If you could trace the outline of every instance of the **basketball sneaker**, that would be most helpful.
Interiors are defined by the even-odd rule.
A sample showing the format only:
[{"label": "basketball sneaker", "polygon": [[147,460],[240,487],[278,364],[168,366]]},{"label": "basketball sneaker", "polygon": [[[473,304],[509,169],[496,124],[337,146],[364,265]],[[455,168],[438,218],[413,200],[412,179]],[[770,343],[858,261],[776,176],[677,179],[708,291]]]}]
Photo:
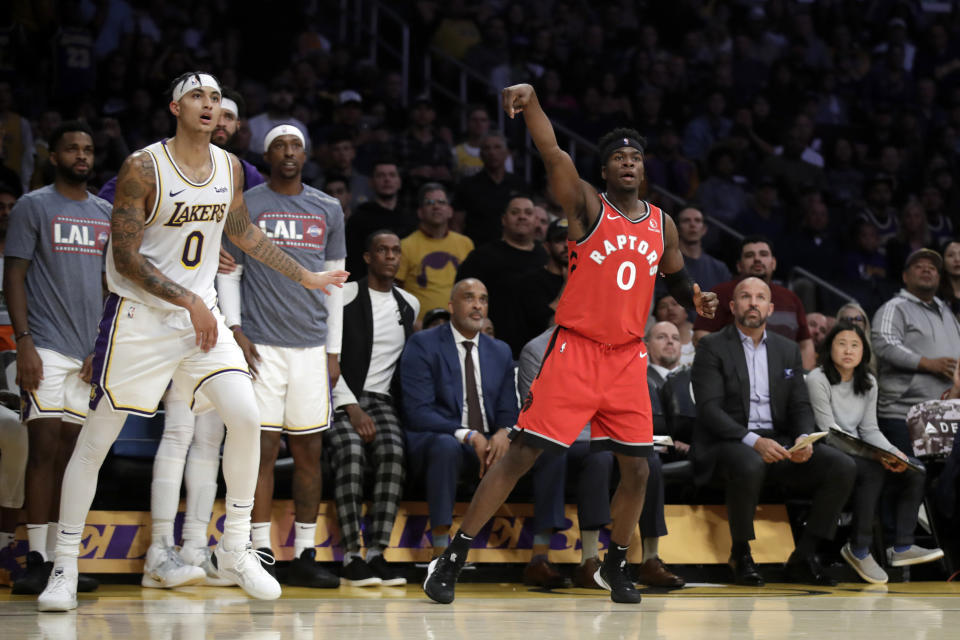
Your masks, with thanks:
[{"label": "basketball sneaker", "polygon": [[148,549],[141,583],[143,587],[154,588],[172,588],[202,583],[207,575],[202,568],[185,563],[174,547],[157,544],[152,544]]},{"label": "basketball sneaker", "polygon": [[[219,577],[233,584],[239,585],[247,594],[255,598],[266,600],[278,599],[281,594],[281,588],[276,579],[267,572],[261,562],[266,560],[263,553],[259,551],[255,551],[250,543],[235,550],[228,550],[221,542],[216,548],[212,557],[212,561],[218,570]],[[273,560],[272,555],[268,560]]]},{"label": "basketball sneaker", "polygon": [[295,557],[290,563],[287,574],[286,585],[314,588],[329,588],[334,589],[340,587],[340,578],[325,569],[316,562],[315,556],[316,550],[312,548],[307,548],[302,551],[299,557]]},{"label": "basketball sneaker", "polygon": [[611,593],[611,598],[614,602],[621,603],[635,604],[641,602],[641,596],[627,572],[627,562],[624,558],[618,565],[605,560],[595,574],[594,578],[597,584]]},{"label": "basketball sneaker", "polygon": [[203,584],[207,586],[231,586],[233,583],[220,577],[218,571],[211,561],[212,551],[209,547],[203,547],[183,546],[179,551],[180,556],[186,564],[201,568],[205,573],[205,579]]},{"label": "basketball sneaker", "polygon": [[374,572],[372,567],[364,561],[362,557],[356,556],[344,567],[341,580],[348,586],[356,587],[381,586],[383,583],[382,579]]},{"label": "basketball sneaker", "polygon": [[427,596],[438,603],[447,604],[454,600],[456,582],[465,561],[465,556],[459,557],[457,553],[449,553],[445,553],[431,561],[428,566],[426,579],[423,584],[423,589]]},{"label": "basketball sneaker", "polygon": [[376,576],[380,578],[382,586],[401,586],[406,585],[407,580],[389,564],[381,554],[370,560],[367,564]]},{"label": "basketball sneaker", "polygon": [[78,574],[75,568],[69,568],[55,565],[51,574],[46,587],[38,598],[38,610],[42,612],[58,612],[69,611],[77,608],[77,586]]}]

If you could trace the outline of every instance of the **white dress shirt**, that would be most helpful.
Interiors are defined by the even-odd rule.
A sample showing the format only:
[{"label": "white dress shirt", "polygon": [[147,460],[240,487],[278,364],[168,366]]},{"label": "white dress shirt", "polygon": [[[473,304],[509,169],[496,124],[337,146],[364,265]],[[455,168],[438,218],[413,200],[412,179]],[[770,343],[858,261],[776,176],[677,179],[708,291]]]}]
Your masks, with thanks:
[{"label": "white dress shirt", "polygon": [[460,367],[463,398],[462,402],[461,423],[462,429],[457,431],[456,435],[461,441],[460,432],[464,430],[469,431],[465,367],[466,349],[462,343],[468,341],[473,343],[472,358],[478,395],[485,433],[489,433],[490,429],[485,411],[479,352],[479,331],[473,338],[469,340],[456,330],[451,321],[449,325],[456,345]]}]

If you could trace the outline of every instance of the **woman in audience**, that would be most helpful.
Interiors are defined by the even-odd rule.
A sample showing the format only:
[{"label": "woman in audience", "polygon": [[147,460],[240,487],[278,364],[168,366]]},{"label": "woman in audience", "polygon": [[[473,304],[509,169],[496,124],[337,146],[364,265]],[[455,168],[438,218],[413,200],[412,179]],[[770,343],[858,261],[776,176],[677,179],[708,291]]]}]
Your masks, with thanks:
[{"label": "woman in audience", "polygon": [[657,322],[668,321],[676,325],[680,333],[681,349],[680,366],[688,366],[693,364],[695,352],[693,341],[693,325],[689,318],[686,310],[671,295],[664,295],[655,302],[654,312]]},{"label": "woman in audience", "polygon": [[876,375],[877,369],[876,358],[872,351],[872,346],[870,341],[871,329],[871,325],[869,316],[862,306],[855,302],[850,302],[842,306],[837,312],[836,317],[836,322],[847,322],[858,326],[863,331],[866,340],[866,344],[869,349],[868,362],[870,373]]},{"label": "woman in audience", "polygon": [[960,240],[949,240],[943,246],[942,254],[944,259],[943,270],[941,274],[939,296],[943,301],[949,305],[954,314],[960,314]]},{"label": "woman in audience", "polygon": [[919,506],[923,499],[925,474],[907,466],[908,457],[891,444],[879,430],[876,414],[878,386],[875,378],[869,371],[870,348],[863,330],[859,325],[841,321],[828,333],[819,351],[818,366],[807,376],[806,381],[817,425],[822,430],[839,429],[890,454],[879,461],[851,453],[857,465],[857,481],[852,497],[854,519],[850,539],[841,550],[842,556],[866,582],[881,584],[888,582],[888,575],[869,553],[878,501],[888,473],[895,474],[900,488],[896,504],[896,528],[894,545],[886,549],[888,564],[902,566],[937,560],[944,555],[939,549],[924,549],[913,544]]}]

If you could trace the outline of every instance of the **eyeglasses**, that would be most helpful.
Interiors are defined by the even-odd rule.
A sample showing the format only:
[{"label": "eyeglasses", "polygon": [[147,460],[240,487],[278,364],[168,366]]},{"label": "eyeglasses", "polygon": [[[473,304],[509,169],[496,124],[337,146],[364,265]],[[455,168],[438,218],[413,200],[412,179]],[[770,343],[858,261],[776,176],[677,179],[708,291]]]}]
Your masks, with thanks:
[{"label": "eyeglasses", "polygon": [[443,206],[449,204],[447,200],[443,199],[436,199],[438,200],[428,198],[423,201],[423,206],[427,206],[438,205]]},{"label": "eyeglasses", "polygon": [[857,315],[855,316],[849,316],[841,318],[840,320],[860,324],[866,324],[866,318],[862,315]]}]

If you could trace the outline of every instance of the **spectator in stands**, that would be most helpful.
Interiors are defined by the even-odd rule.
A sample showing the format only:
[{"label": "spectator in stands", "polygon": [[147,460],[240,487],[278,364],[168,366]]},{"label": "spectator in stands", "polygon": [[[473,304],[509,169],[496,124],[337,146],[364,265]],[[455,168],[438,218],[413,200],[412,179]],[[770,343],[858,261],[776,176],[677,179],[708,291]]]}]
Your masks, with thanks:
[{"label": "spectator in stands", "polygon": [[887,242],[886,248],[887,270],[888,274],[902,273],[907,257],[922,248],[938,250],[939,246],[935,245],[922,204],[919,200],[911,199],[902,207],[899,216],[899,228],[896,235]]},{"label": "spectator in stands", "polygon": [[787,203],[799,197],[803,190],[812,187],[818,189],[822,189],[825,183],[822,169],[804,159],[803,154],[806,149],[803,133],[794,125],[785,134],[782,154],[769,156],[762,167],[762,171],[776,180],[781,195]]},{"label": "spectator in stands", "polygon": [[422,326],[422,330],[427,330],[439,325],[448,323],[450,320],[450,312],[445,308],[435,308],[426,312],[423,317]]},{"label": "spectator in stands", "polygon": [[[870,554],[876,510],[885,481],[897,483],[899,490],[895,538],[888,541],[887,560],[892,566],[903,566],[936,560],[943,556],[943,551],[920,548],[913,544],[919,507],[924,497],[925,473],[907,465],[908,456],[892,445],[879,430],[876,413],[878,387],[876,379],[869,371],[870,349],[864,331],[855,324],[838,323],[825,338],[818,351],[818,367],[807,376],[806,382],[817,425],[821,431],[837,429],[890,453],[889,457],[876,461],[851,448],[849,452],[857,467],[856,482],[852,496],[854,519],[850,538],[841,551],[842,556],[866,582],[882,584],[888,581],[887,575]],[[834,443],[843,451],[842,440]],[[887,470],[897,475],[887,477]]]},{"label": "spectator in stands", "polygon": [[839,137],[833,142],[832,153],[825,173],[826,191],[832,203],[844,207],[850,207],[859,199],[863,190],[864,175],[855,165],[854,150],[851,140],[845,137]]},{"label": "spectator in stands", "polygon": [[679,211],[675,218],[678,234],[680,250],[684,257],[684,266],[694,280],[699,283],[703,290],[711,290],[717,285],[730,279],[731,275],[729,270],[723,262],[704,252],[702,241],[709,228],[704,220],[703,213],[695,207],[689,206]]},{"label": "spectator in stands", "polygon": [[932,242],[937,247],[941,247],[948,241],[954,237],[954,225],[944,207],[944,200],[939,188],[932,184],[926,184],[921,191],[920,201],[924,210],[928,227],[932,236]]},{"label": "spectator in stands", "polygon": [[721,146],[712,148],[708,156],[708,162],[711,172],[711,176],[701,183],[697,193],[697,199],[701,204],[704,213],[717,218],[728,225],[732,225],[747,208],[748,200],[746,192],[738,181],[741,177],[735,175],[736,169],[736,158],[734,153],[730,148]]},{"label": "spectator in stands", "polygon": [[480,156],[483,163],[483,170],[461,181],[457,188],[454,204],[455,215],[453,228],[460,230],[470,237],[478,247],[487,242],[495,241],[502,233],[501,218],[511,198],[528,192],[528,186],[520,177],[506,171],[506,164],[509,154],[506,138],[500,132],[490,132],[482,139]]},{"label": "spectator in stands", "polygon": [[726,98],[721,90],[713,90],[706,97],[704,101],[706,108],[703,114],[695,118],[686,126],[683,136],[683,152],[685,156],[694,160],[703,160],[713,145],[723,140],[729,133],[732,126],[732,121],[724,115],[726,108]]},{"label": "spectator in stands", "polygon": [[[486,107],[479,105],[469,105],[466,111],[467,121],[465,140],[453,148],[454,158],[454,170],[455,176],[458,181],[477,174],[483,169],[484,165],[481,155],[481,143],[490,130],[490,117]],[[507,173],[513,173],[513,159],[509,154],[505,161],[505,169]]]},{"label": "spectator in stands", "polygon": [[[791,266],[801,267],[825,279],[835,278],[838,263],[839,245],[834,234],[829,210],[820,191],[812,189],[802,195],[798,203],[800,226],[798,231],[791,234],[788,245]],[[816,302],[811,295],[811,303]]]},{"label": "spectator in stands", "polygon": [[542,244],[546,239],[548,228],[551,222],[551,216],[544,205],[535,202],[533,211],[534,219],[534,240]]},{"label": "spectator in stands", "polygon": [[[94,148],[92,131],[83,122],[71,121],[63,123],[50,137],[50,161],[56,169],[56,182],[19,199],[11,211],[4,253],[4,291],[17,346],[17,380],[23,396],[22,419],[27,424],[29,439],[26,493],[28,552],[26,572],[14,585],[14,594],[40,594],[53,568],[52,553],[56,537],[55,514],[59,511],[60,480],[74,447],[87,411],[94,341],[102,309],[102,258],[110,230],[110,204],[87,191],[87,181],[93,170]],[[79,591],[96,589],[96,582],[81,576]]]},{"label": "spectator in stands", "polygon": [[[344,322],[340,362],[341,374],[333,391],[335,414],[333,426],[324,436],[334,473],[334,493],[343,549],[345,553],[342,580],[350,586],[384,585],[391,586],[403,585],[407,581],[388,565],[383,555],[390,542],[391,532],[404,485],[404,439],[395,399],[395,373],[404,344],[413,332],[420,305],[414,296],[394,286],[394,278],[400,265],[401,241],[390,231],[373,235],[363,258],[368,264],[368,278],[344,285]],[[361,538],[365,469],[371,468],[374,476],[370,525],[366,530],[366,545]],[[365,560],[359,552],[364,545],[368,551]]]},{"label": "spectator in stands", "polygon": [[[581,545],[581,562],[573,571],[573,585],[581,588],[600,589],[593,577],[599,567],[599,529],[610,522],[610,485],[614,454],[608,451],[591,452],[590,447],[590,429],[588,424],[573,445],[561,454],[549,457],[540,456],[532,471],[534,494],[534,527],[533,556],[524,571],[524,583],[549,588],[564,586],[565,580],[548,558],[551,537],[554,532],[566,528],[564,509],[568,470],[576,480],[576,493]],[[521,351],[517,376],[519,398],[527,398],[530,386],[539,372],[544,355],[548,348],[555,328],[551,327],[527,343]]]},{"label": "spectator in stands", "polygon": [[823,313],[816,312],[806,314],[807,324],[815,349],[819,350],[830,328],[828,318]]},{"label": "spectator in stands", "polygon": [[331,173],[326,175],[321,190],[333,197],[337,198],[340,203],[344,213],[345,220],[349,220],[352,214],[352,195],[350,191],[349,180],[341,175]]},{"label": "spectator in stands", "polygon": [[893,446],[909,455],[914,453],[905,420],[908,410],[917,403],[939,398],[950,386],[957,360],[960,355],[960,322],[945,303],[936,296],[940,283],[940,271],[944,262],[938,252],[920,248],[907,258],[902,277],[904,286],[897,295],[880,307],[874,317],[872,327],[872,346],[876,351],[879,367],[878,417],[880,429]]},{"label": "spectator in stands", "polygon": [[410,113],[410,125],[405,132],[397,137],[394,147],[409,191],[416,195],[418,188],[427,182],[451,183],[453,176],[453,151],[449,144],[441,138],[435,127],[436,111],[431,98],[426,93],[415,98]]},{"label": "spectator in stands", "polygon": [[696,163],[684,156],[681,150],[681,139],[675,127],[671,123],[661,127],[657,133],[656,140],[653,150],[645,159],[645,170],[648,181],[652,184],[660,186],[684,199],[693,198],[699,187],[699,175]]},{"label": "spectator in stands", "polygon": [[[281,124],[290,124],[297,127],[304,136],[307,154],[311,153],[311,141],[308,131],[308,127],[302,122],[293,116],[293,109],[295,97],[295,88],[291,80],[283,75],[279,75],[272,81],[269,95],[269,99],[266,111],[252,117],[248,121],[251,134],[250,143],[250,149],[253,154],[264,154],[263,142],[267,133],[275,127]],[[261,161],[265,167],[265,161]]]},{"label": "spectator in stands", "polygon": [[25,191],[29,188],[29,184],[34,168],[34,145],[31,125],[28,120],[16,111],[13,96],[12,85],[5,81],[0,81],[0,129],[2,129],[4,141],[0,155],[0,160],[10,171],[15,172],[18,177],[18,185]]},{"label": "spectator in stands", "polygon": [[456,279],[475,278],[486,284],[489,295],[489,314],[497,329],[500,338],[506,342],[518,353],[522,346],[516,338],[514,315],[513,282],[520,275],[542,267],[548,262],[549,257],[543,246],[533,240],[533,202],[527,197],[515,197],[510,199],[501,217],[503,230],[501,239],[481,246],[468,255],[458,270]]},{"label": "spectator in stands", "polygon": [[749,235],[762,235],[770,238],[772,242],[779,243],[785,232],[785,216],[779,200],[776,181],[770,175],[762,175],[758,180],[754,191],[748,198],[747,207],[737,221],[736,227],[740,231]]},{"label": "spectator in stands", "polygon": [[680,344],[680,357],[679,362],[680,366],[692,365],[695,353],[693,324],[690,320],[686,310],[671,295],[662,295],[654,303],[654,317],[658,323],[668,322],[677,327]]},{"label": "spectator in stands", "polygon": [[395,275],[398,283],[418,300],[420,312],[416,320],[421,320],[428,310],[441,307],[448,302],[458,269],[464,260],[474,250],[474,243],[467,237],[449,229],[452,213],[448,191],[441,183],[429,182],[421,186],[418,197],[418,208],[419,228],[401,241],[402,251],[399,267]]},{"label": "spectator in stands", "polygon": [[708,333],[715,332],[732,323],[735,319],[730,306],[733,291],[740,279],[748,277],[756,277],[768,284],[771,290],[773,308],[769,319],[764,320],[769,329],[798,343],[805,368],[810,370],[815,364],[815,352],[806,322],[806,313],[800,300],[793,292],[770,281],[778,263],[774,256],[772,243],[766,238],[761,236],[746,236],[741,241],[740,257],[737,264],[738,278],[720,284],[712,289],[718,296],[720,301],[716,315],[713,319],[698,317],[694,325],[695,334],[694,338],[696,342]]},{"label": "spectator in stands", "polygon": [[348,189],[353,203],[360,205],[375,198],[370,182],[370,178],[356,170],[354,166],[354,161],[356,157],[356,150],[353,137],[343,129],[332,134],[327,141],[330,158],[330,165],[323,175],[314,185],[318,186],[323,184],[327,174],[338,175],[348,180]]},{"label": "spectator in stands", "polygon": [[402,238],[408,235],[412,229],[404,209],[400,206],[399,197],[402,181],[396,161],[389,158],[381,158],[374,164],[371,183],[374,193],[374,199],[356,207],[346,225],[347,269],[350,273],[351,280],[358,280],[366,274],[366,265],[362,258],[365,241],[371,233],[380,229],[389,229]]},{"label": "spectator in stands", "polygon": [[[512,291],[511,297],[514,314],[514,332],[512,336],[504,336],[501,332],[501,338],[509,343],[518,357],[523,346],[547,328],[554,324],[553,320],[560,295],[566,282],[568,263],[568,224],[565,217],[556,220],[550,224],[543,246],[549,259],[542,269],[532,269],[521,275],[515,276],[511,287]],[[522,344],[518,349],[515,344]]]},{"label": "spectator in stands", "polygon": [[884,250],[889,240],[896,236],[899,229],[897,212],[892,205],[893,197],[893,180],[888,174],[878,172],[872,175],[864,186],[865,190],[864,194],[865,204],[858,214],[858,217],[869,221],[876,227],[879,235],[880,245]]},{"label": "spectator in stands", "polygon": [[434,553],[439,556],[449,543],[449,532],[461,469],[468,469],[468,477],[480,477],[505,454],[509,446],[508,429],[515,424],[519,411],[514,380],[513,359],[508,345],[481,333],[488,306],[487,289],[481,281],[469,277],[454,285],[448,306],[451,316],[450,323],[411,335],[401,359],[400,371],[405,417],[408,469],[426,489]]},{"label": "spectator in stands", "polygon": [[842,258],[842,267],[840,273],[842,280],[847,283],[858,283],[875,284],[886,280],[888,274],[886,257],[882,252],[879,232],[875,224],[868,219],[860,218],[854,222],[851,231],[853,249],[845,252]]},{"label": "spectator in stands", "polygon": [[960,311],[960,241],[954,240],[948,240],[943,246],[943,255],[944,263],[940,281],[939,296],[950,308],[956,316]]},{"label": "spectator in stands", "polygon": [[681,342],[679,330],[671,321],[659,321],[649,328],[644,339],[648,350],[648,379],[659,391],[668,376],[682,366],[681,361]]},{"label": "spectator in stands", "polygon": [[762,488],[767,483],[813,496],[812,507],[802,534],[786,565],[790,581],[818,584],[837,584],[818,563],[815,553],[819,541],[833,538],[840,513],[853,487],[857,467],[849,457],[826,445],[806,445],[791,453],[787,450],[800,442],[804,436],[817,430],[802,373],[803,364],[797,344],[766,328],[773,307],[769,285],[759,278],[748,277],[737,284],[729,304],[735,323],[700,340],[692,373],[698,420],[691,452],[697,484],[716,482],[724,483],[732,544],[730,561],[736,583],[757,586],[765,583],[752,558],[749,541],[754,539],[753,518]]}]

